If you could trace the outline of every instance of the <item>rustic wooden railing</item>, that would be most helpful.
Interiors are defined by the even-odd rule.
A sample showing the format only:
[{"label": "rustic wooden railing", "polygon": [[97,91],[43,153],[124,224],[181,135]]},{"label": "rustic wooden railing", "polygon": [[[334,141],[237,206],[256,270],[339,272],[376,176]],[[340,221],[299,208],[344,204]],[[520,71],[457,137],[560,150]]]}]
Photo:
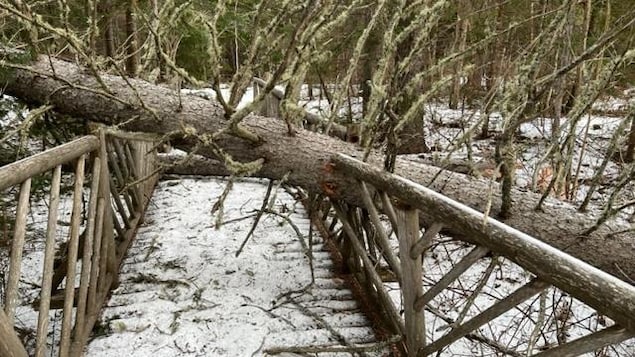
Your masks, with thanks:
[{"label": "rustic wooden railing", "polygon": [[[0,168],[0,191],[5,192],[16,185],[20,185],[10,256],[9,274],[0,316],[0,356],[49,356],[51,351],[58,356],[80,356],[111,288],[116,285],[119,267],[139,225],[157,179],[154,143],[134,136],[100,131],[99,136],[87,136],[5,166]],[[32,178],[52,171],[48,207],[48,215],[39,299],[32,303],[38,314],[37,326],[29,327],[35,330],[35,349],[28,351],[16,332],[14,325],[16,308],[21,302],[20,289],[22,258],[27,236],[27,224]],[[62,181],[62,165],[71,163],[74,167],[71,222],[69,236],[58,236],[58,221]],[[50,310],[62,309],[62,319],[59,346],[47,345],[48,335],[52,332]],[[85,209],[83,203],[85,181],[89,181],[88,200]]]},{"label": "rustic wooden railing", "polygon": [[[488,344],[500,352],[516,355],[575,356],[635,337],[635,287],[479,212],[415,183],[383,171],[350,157],[340,154],[332,158],[336,168],[358,179],[362,188],[365,208],[351,207],[338,200],[326,201],[313,216],[323,231],[333,236],[335,226],[341,228],[337,243],[350,269],[379,304],[392,333],[404,335],[405,344],[401,347],[410,356],[431,356],[464,337]],[[616,324],[568,342],[544,347],[539,353],[516,351],[474,333],[481,327],[551,286],[555,286],[613,320]],[[447,318],[448,332],[432,342],[425,339],[431,332],[425,330],[424,312],[431,301],[471,267],[481,260],[493,256],[505,257],[536,276],[526,284],[466,321],[453,321]],[[469,235],[474,248],[424,292],[422,281],[426,273],[422,268],[422,257],[432,245],[432,240],[444,227],[460,225]],[[387,265],[399,284],[402,296],[403,319],[399,307],[391,298],[380,273],[382,265]],[[380,216],[380,211],[384,213],[398,239],[398,255]],[[420,234],[420,212],[425,212],[425,234]],[[479,294],[476,288],[472,295]]]}]

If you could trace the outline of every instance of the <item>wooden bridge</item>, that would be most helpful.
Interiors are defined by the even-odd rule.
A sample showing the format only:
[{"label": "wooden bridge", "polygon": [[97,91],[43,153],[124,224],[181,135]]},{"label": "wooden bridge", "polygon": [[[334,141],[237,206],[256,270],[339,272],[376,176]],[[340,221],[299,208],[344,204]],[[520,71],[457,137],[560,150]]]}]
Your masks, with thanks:
[{"label": "wooden bridge", "polygon": [[[5,191],[19,184],[19,193],[10,252],[10,261],[0,316],[0,356],[45,356],[52,346],[46,345],[50,328],[49,313],[50,309],[62,309],[63,314],[59,344],[54,348],[59,356],[80,355],[111,289],[116,285],[119,268],[142,218],[158,176],[152,142],[139,140],[127,140],[100,132],[99,136],[87,136],[0,168],[0,188]],[[18,285],[21,278],[22,259],[25,243],[26,224],[33,178],[49,174],[50,179],[50,194],[44,251],[39,299],[33,303],[39,311],[37,322],[35,347],[27,352],[14,327],[16,304],[20,301]],[[70,163],[74,168],[73,175],[72,213],[68,238],[57,235],[62,167]],[[86,177],[90,182],[89,196],[86,208],[83,204]],[[66,283],[63,289],[58,288],[63,280],[76,282],[72,284]]]},{"label": "wooden bridge", "polygon": [[[375,306],[394,354],[414,356],[434,355],[465,339],[480,344],[499,355],[577,356],[635,337],[635,287],[480,213],[417,184],[379,170],[350,157],[340,155],[332,158],[334,167],[352,174],[364,189],[364,207],[352,207],[343,202],[313,194],[300,197],[313,224],[345,265],[347,274],[359,284],[365,295]],[[0,168],[0,188],[6,193],[15,190],[17,196],[7,277],[0,312],[0,356],[50,355],[77,356],[82,354],[111,290],[117,286],[120,267],[135,236],[158,178],[154,143],[134,135],[100,131],[97,136],[88,136]],[[25,343],[15,323],[16,308],[23,299],[19,288],[32,181],[43,176],[50,187],[45,242],[40,248],[43,252],[38,297],[32,302],[39,312],[34,331],[34,343]],[[606,325],[582,335],[570,337],[558,323],[565,319],[566,312],[554,311],[552,338],[545,331],[545,292],[552,287],[586,304]],[[528,338],[515,347],[484,335],[478,328],[511,311],[518,311],[533,323]],[[461,290],[463,302],[454,316],[444,313],[435,302],[447,292],[456,292],[455,282],[480,264],[486,267],[472,286]],[[513,263],[524,273],[515,283],[493,294],[486,289],[494,270]],[[72,210],[68,235],[58,235],[60,187],[69,180],[73,182]],[[446,269],[432,271],[440,246],[448,253],[447,244],[453,244],[458,254]],[[61,309],[62,320],[58,343],[51,345],[47,339],[52,330],[49,311]],[[315,346],[310,352],[363,354],[364,350],[349,344],[340,349]],[[439,239],[439,232],[449,225],[461,226],[466,238]],[[535,311],[524,302],[540,294],[540,307]],[[475,302],[484,296],[491,302],[488,307],[477,306]],[[431,325],[431,321],[440,318],[445,325]],[[69,164],[73,167],[73,173],[62,173]],[[421,234],[421,219],[428,228]]]}]

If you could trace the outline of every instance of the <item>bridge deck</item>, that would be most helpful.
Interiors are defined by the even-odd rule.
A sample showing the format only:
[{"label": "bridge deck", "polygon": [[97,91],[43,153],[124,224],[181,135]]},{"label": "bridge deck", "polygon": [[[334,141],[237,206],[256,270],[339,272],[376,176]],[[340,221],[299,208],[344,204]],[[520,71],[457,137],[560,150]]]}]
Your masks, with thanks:
[{"label": "bridge deck", "polygon": [[[224,205],[224,222],[220,229],[215,229],[216,214],[212,215],[212,208],[228,182],[218,179],[182,179],[159,182],[147,211],[145,221],[122,267],[119,287],[115,290],[102,314],[100,332],[95,335],[86,350],[86,356],[239,356],[264,355],[268,349],[279,347],[318,346],[337,346],[375,342],[373,330],[343,281],[334,276],[329,253],[323,249],[320,237],[315,236],[313,249],[315,285],[312,289],[303,289],[311,283],[311,269],[301,243],[292,226],[279,217],[265,214],[242,254],[236,259],[235,254],[254,221],[253,215],[260,207],[267,188],[265,183],[251,180],[236,182]],[[296,203],[286,192],[279,190],[276,194],[274,210],[288,215],[304,236],[308,236],[309,222],[301,205]],[[376,352],[366,355],[382,355]]]}]

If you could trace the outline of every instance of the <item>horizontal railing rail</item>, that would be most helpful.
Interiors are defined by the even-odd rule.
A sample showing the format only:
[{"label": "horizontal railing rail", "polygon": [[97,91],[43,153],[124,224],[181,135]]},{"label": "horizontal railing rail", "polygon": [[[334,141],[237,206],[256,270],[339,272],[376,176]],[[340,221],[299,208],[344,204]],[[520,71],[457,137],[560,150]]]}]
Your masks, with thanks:
[{"label": "horizontal railing rail", "polygon": [[19,184],[31,177],[43,173],[52,169],[59,165],[65,164],[80,157],[82,155],[95,150],[99,147],[99,139],[95,136],[86,136],[45,151],[4,166],[0,168],[0,190]]},{"label": "horizontal railing rail", "polygon": [[[335,168],[359,180],[365,207],[357,208],[332,198],[320,214],[325,221],[320,223],[323,228],[341,226],[338,243],[343,255],[347,255],[352,268],[381,305],[387,323],[395,333],[401,332],[405,339],[404,349],[411,355],[427,356],[437,352],[464,337],[487,345],[510,355],[521,355],[494,340],[484,338],[476,333],[479,328],[514,308],[533,296],[553,286],[581,301],[601,314],[613,320],[616,324],[574,340],[565,342],[534,355],[549,356],[574,356],[635,337],[635,287],[586,263],[477,211],[418,184],[374,167],[349,156],[339,154],[332,157]],[[527,283],[465,322],[444,318],[450,325],[449,331],[434,341],[426,341],[424,310],[430,308],[429,303],[477,262],[488,257],[504,257],[536,276]],[[422,269],[422,258],[433,245],[433,239],[443,228],[458,225],[471,240],[467,243],[477,245],[439,279],[424,291],[422,281],[427,274]],[[403,320],[399,313],[400,309],[390,297],[378,268],[380,258],[384,261],[400,287],[403,306]],[[380,217],[380,211],[384,213],[398,240],[399,255],[394,253],[389,236]],[[423,235],[419,235],[419,211],[425,211],[427,229]],[[329,209],[335,214],[332,222],[328,222]]]}]

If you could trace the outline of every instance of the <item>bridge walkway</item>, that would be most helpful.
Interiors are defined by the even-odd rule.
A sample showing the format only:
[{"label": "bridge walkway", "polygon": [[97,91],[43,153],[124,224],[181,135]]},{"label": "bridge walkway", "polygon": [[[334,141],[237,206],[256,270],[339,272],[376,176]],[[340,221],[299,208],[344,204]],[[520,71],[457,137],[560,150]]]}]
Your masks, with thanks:
[{"label": "bridge walkway", "polygon": [[[335,275],[333,262],[320,237],[315,233],[312,239],[313,261],[309,261],[304,246],[309,247],[309,221],[303,206],[281,189],[271,195],[274,199],[270,209],[280,215],[264,214],[241,254],[236,258],[236,253],[251,227],[267,190],[267,181],[250,180],[235,182],[224,203],[222,225],[217,229],[219,211],[212,213],[214,205],[228,184],[225,179],[178,178],[158,183],[147,211],[144,222],[122,265],[118,288],[114,290],[102,313],[97,331],[86,349],[86,356],[250,356],[303,348],[333,350],[372,345],[377,340],[368,320],[345,282]],[[369,356],[381,355],[385,350],[363,353]],[[352,355],[348,353],[325,353],[319,355]]]}]

